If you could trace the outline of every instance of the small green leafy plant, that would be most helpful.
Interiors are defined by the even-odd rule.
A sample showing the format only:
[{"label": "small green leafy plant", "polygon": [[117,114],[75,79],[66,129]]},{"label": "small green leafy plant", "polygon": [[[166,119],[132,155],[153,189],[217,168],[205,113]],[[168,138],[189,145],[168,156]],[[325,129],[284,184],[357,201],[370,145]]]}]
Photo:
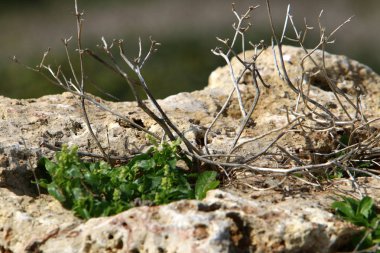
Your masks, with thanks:
[{"label": "small green leafy plant", "polygon": [[[337,201],[332,204],[332,208],[334,208],[339,216],[357,226],[363,227],[358,237],[353,240],[353,246],[357,250],[367,249],[376,245],[380,243],[380,229],[379,225],[380,219],[380,215],[376,211],[373,199],[367,196],[363,197],[360,201],[352,198],[342,196],[342,201]],[[372,252],[380,253],[380,249],[376,249],[378,250]]]},{"label": "small green leafy plant", "polygon": [[92,163],[85,162],[79,159],[76,146],[70,149],[64,146],[61,151],[56,153],[56,162],[43,158],[41,161],[51,178],[38,180],[38,184],[46,189],[54,197],[62,203],[65,207],[74,211],[76,215],[84,219],[88,219],[92,217],[107,216],[118,213],[134,206],[137,200],[147,203],[158,205],[181,199],[201,199],[205,197],[207,191],[218,187],[217,173],[213,171],[205,171],[199,174],[189,173],[177,167],[177,161],[182,160],[189,162],[186,157],[181,157],[177,152],[180,141],[156,144],[148,151],[133,158],[128,164],[113,168],[104,161]]}]

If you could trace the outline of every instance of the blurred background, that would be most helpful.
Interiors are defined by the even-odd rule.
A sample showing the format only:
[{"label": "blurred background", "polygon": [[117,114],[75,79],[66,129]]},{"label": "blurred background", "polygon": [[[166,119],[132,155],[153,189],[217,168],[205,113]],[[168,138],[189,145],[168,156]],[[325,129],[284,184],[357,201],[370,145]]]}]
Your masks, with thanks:
[{"label": "blurred background", "polygon": [[[230,37],[233,33],[231,25],[235,20],[231,10],[231,0],[110,0],[106,1],[94,0],[79,0],[79,9],[84,10],[85,16],[83,39],[84,46],[95,50],[102,36],[109,40],[123,38],[127,44],[128,55],[132,57],[136,55],[137,44],[139,35],[147,49],[150,43],[149,36],[162,43],[160,49],[144,67],[143,74],[156,97],[160,98],[183,91],[189,91],[200,89],[206,85],[208,76],[213,69],[224,64],[223,60],[213,55],[210,50],[219,45],[214,37],[218,36],[222,38]],[[10,58],[15,55],[23,63],[32,66],[38,65],[45,49],[52,48],[48,60],[53,66],[66,64],[65,53],[61,39],[75,35],[75,18],[73,14],[74,1],[42,0],[0,1],[0,95],[16,98],[27,98],[62,92],[62,90],[47,82],[43,77],[12,62]],[[330,45],[327,51],[338,54],[344,54],[369,66],[380,74],[380,1],[376,0],[359,1],[355,0],[322,0],[316,1],[294,0],[272,0],[273,15],[278,31],[282,30],[287,4],[291,3],[291,12],[300,30],[306,17],[308,24],[316,28],[308,38],[308,46],[314,46],[319,34],[317,20],[320,10],[324,10],[322,21],[327,31],[331,31],[354,14],[352,21],[343,27],[335,36],[336,41],[334,45]],[[125,83],[119,77],[88,57],[85,61],[86,67],[86,74],[89,78],[88,91],[108,99],[100,90],[104,90],[122,100],[132,99]],[[269,25],[264,1],[235,0],[237,10],[243,11],[250,5],[262,5],[253,12],[253,25],[250,30],[248,39],[254,43],[264,39],[266,43],[270,43]],[[71,46],[75,49],[74,40]],[[290,29],[288,34],[293,35]]]}]

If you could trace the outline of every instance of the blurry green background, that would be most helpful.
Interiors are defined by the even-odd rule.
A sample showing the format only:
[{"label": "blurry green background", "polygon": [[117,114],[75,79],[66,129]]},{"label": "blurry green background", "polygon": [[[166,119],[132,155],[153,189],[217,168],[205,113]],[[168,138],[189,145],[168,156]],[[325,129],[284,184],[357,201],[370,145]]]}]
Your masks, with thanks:
[{"label": "blurry green background", "polygon": [[[232,35],[231,25],[235,20],[231,10],[231,0],[110,0],[106,1],[94,0],[79,0],[80,9],[85,11],[85,19],[83,39],[84,47],[95,49],[102,35],[108,40],[123,38],[126,42],[129,55],[135,57],[139,35],[145,45],[149,47],[149,34],[163,45],[145,66],[143,74],[156,97],[160,98],[183,91],[189,91],[200,89],[206,85],[208,76],[213,69],[224,64],[223,60],[211,54],[210,49],[220,46],[214,37],[218,36],[224,38]],[[0,95],[16,98],[38,97],[47,94],[62,92],[62,90],[49,83],[41,76],[14,63],[9,59],[14,55],[25,64],[34,66],[38,64],[44,51],[51,47],[51,51],[48,61],[53,65],[64,65],[66,61],[61,40],[75,34],[75,19],[73,15],[73,0],[60,1],[56,0],[15,0],[0,2]],[[283,22],[287,3],[291,4],[293,15],[301,30],[305,16],[309,24],[317,28],[317,17],[321,9],[325,9],[322,20],[328,30],[332,30],[350,16],[355,15],[352,21],[341,29],[335,37],[337,42],[328,48],[329,52],[346,55],[368,65],[380,74],[380,55],[379,51],[380,39],[380,0],[324,0],[316,1],[294,0],[272,0],[273,15],[279,31]],[[96,89],[102,89],[123,100],[131,99],[127,86],[120,78],[89,58],[86,61],[86,74],[91,82],[88,86],[89,92],[105,97]],[[262,5],[253,14],[253,26],[249,34],[249,40],[256,42],[262,39],[270,43],[269,28],[264,1],[243,1],[235,1],[237,10],[244,10],[250,5]],[[310,47],[318,37],[318,29],[309,38]]]}]

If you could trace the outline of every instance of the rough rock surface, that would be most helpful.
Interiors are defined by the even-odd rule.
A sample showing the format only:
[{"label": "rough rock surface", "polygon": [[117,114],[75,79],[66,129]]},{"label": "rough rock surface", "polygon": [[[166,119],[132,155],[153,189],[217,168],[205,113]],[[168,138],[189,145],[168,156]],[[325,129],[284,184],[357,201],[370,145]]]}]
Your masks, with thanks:
[{"label": "rough rock surface", "polygon": [[326,252],[330,252],[346,242],[356,231],[353,227],[336,219],[328,210],[324,210],[331,201],[328,194],[321,194],[316,197],[307,194],[302,197],[291,197],[284,199],[279,193],[275,197],[264,194],[258,200],[257,195],[248,197],[219,190],[210,191],[204,201],[185,200],[158,207],[144,207],[134,208],[112,217],[92,219],[84,223],[72,217],[68,211],[62,209],[57,201],[48,196],[36,199],[18,196],[2,188],[0,202],[5,204],[0,211],[1,232],[0,243],[0,252],[164,252]]},{"label": "rough rock surface", "polygon": [[[43,141],[57,147],[64,143],[78,145],[80,150],[97,153],[97,148],[90,136],[82,117],[78,99],[68,93],[35,99],[19,100],[0,97],[0,252],[332,252],[348,241],[355,231],[349,224],[339,221],[329,210],[335,190],[322,191],[304,190],[300,187],[285,185],[282,189],[272,190],[261,193],[254,191],[225,189],[210,192],[203,202],[186,200],[159,207],[138,207],[112,217],[92,219],[86,222],[78,220],[49,196],[37,196],[36,187],[30,183],[34,176],[33,172],[40,156],[53,157],[54,152],[40,145]],[[165,111],[193,143],[201,145],[205,126],[211,122],[232,88],[227,67],[221,67],[210,75],[209,84],[204,90],[178,94],[159,101]],[[253,115],[255,126],[244,130],[242,140],[282,126],[287,122],[283,107],[293,105],[296,97],[280,80],[273,65],[273,56],[269,49],[259,58],[258,67],[264,80],[271,85],[270,89],[262,88],[262,96]],[[347,94],[353,94],[353,89],[360,89],[364,95],[363,105],[369,119],[380,117],[380,77],[365,66],[346,57],[326,54],[327,72]],[[148,145],[144,133],[94,106],[89,105],[88,109],[91,123],[102,144],[110,154],[120,156],[138,153]],[[231,134],[239,125],[240,110],[234,102],[210,133],[209,147],[212,152],[225,151],[232,140]],[[155,122],[143,113],[134,102],[112,103],[96,98],[110,108],[127,116],[136,123],[154,132],[161,131]],[[284,47],[290,78],[295,79],[299,74],[298,63],[302,56],[302,49]],[[332,93],[321,78],[317,76],[311,82],[311,94],[318,97],[323,105],[331,102]],[[285,147],[307,149],[309,144],[301,136],[289,135],[280,142]],[[362,180],[362,185],[372,197],[379,199],[380,192],[373,190],[379,183],[374,180]],[[248,75],[242,82],[241,89],[245,99],[252,99],[251,80]],[[270,136],[245,148],[247,150],[260,150],[271,140]],[[314,137],[314,147],[324,148],[327,139],[323,135]],[[348,192],[352,190],[345,180],[332,184]],[[307,63],[304,68],[311,71],[313,66]],[[233,61],[233,67],[239,69],[237,61]]]}]

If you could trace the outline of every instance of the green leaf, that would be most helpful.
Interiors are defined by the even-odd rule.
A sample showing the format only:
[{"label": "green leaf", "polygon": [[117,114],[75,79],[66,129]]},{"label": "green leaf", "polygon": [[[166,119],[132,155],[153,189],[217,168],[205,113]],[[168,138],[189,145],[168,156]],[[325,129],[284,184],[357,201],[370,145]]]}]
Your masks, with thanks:
[{"label": "green leaf", "polygon": [[373,200],[369,197],[364,197],[361,201],[351,198],[342,196],[343,201],[333,203],[332,207],[336,209],[341,216],[346,220],[351,222],[356,225],[361,226],[369,227],[370,225],[369,215],[371,214],[371,210],[373,205]]},{"label": "green leaf", "polygon": [[378,233],[380,237],[380,227],[379,225],[380,221],[380,217],[376,216],[377,217],[372,218],[370,224],[371,228],[374,229],[374,233]]},{"label": "green leaf", "polygon": [[135,156],[132,160],[128,162],[127,166],[130,167],[131,167],[137,162],[143,160],[149,159],[150,157],[151,156],[147,153],[151,152],[152,149],[149,149],[151,150],[146,153],[140,154]]},{"label": "green leaf", "polygon": [[74,198],[77,200],[83,199],[85,196],[84,192],[83,192],[82,188],[76,187],[72,189],[72,193]]},{"label": "green leaf", "polygon": [[50,195],[51,195],[55,198],[62,203],[66,201],[66,198],[59,188],[55,183],[52,183],[48,185],[47,189]]},{"label": "green leaf", "polygon": [[176,168],[177,160],[178,159],[171,159],[166,162],[169,164],[170,168],[175,169]]},{"label": "green leaf", "polygon": [[377,227],[374,231],[373,233],[374,239],[379,240],[380,240],[380,227],[377,226]]},{"label": "green leaf", "polygon": [[341,201],[337,201],[332,204],[332,208],[333,208],[339,212],[343,217],[344,218],[351,218],[355,217],[355,212],[352,208],[352,207],[349,203]]},{"label": "green leaf", "polygon": [[155,161],[153,160],[155,159],[150,159],[146,160],[140,160],[136,162],[136,165],[141,168],[145,170],[148,170],[154,168],[156,165]]},{"label": "green leaf", "polygon": [[356,211],[357,209],[358,211],[358,208],[360,201],[349,197],[342,196],[342,199],[352,207],[352,209]]},{"label": "green leaf", "polygon": [[79,216],[84,219],[90,219],[92,216],[86,208],[82,207],[77,207],[79,208],[74,209],[75,213]]},{"label": "green leaf", "polygon": [[85,182],[91,185],[95,185],[94,186],[99,184],[100,182],[99,177],[93,173],[89,172],[85,172],[84,174],[84,178]]},{"label": "green leaf", "polygon": [[365,196],[360,202],[359,204],[358,211],[361,214],[366,218],[368,218],[371,212],[374,202],[372,198],[371,197]]},{"label": "green leaf", "polygon": [[41,179],[36,182],[39,186],[40,186],[44,188],[47,188],[49,183],[46,179]]},{"label": "green leaf", "polygon": [[46,169],[52,177],[55,173],[55,172],[57,165],[49,160],[45,158],[44,160],[44,164]]},{"label": "green leaf", "polygon": [[[375,212],[373,198],[366,196],[360,200],[356,200],[352,198],[341,196],[344,201],[337,201],[333,203],[332,207],[335,208],[339,215],[344,219],[354,224],[355,225],[364,227],[358,236],[352,239],[353,247],[356,247],[360,250],[367,249],[380,242],[380,230],[379,226],[380,218]],[[358,243],[362,243],[359,246]],[[366,236],[365,238],[362,236]]]},{"label": "green leaf", "polygon": [[71,165],[69,169],[64,172],[71,178],[80,178],[82,175],[80,171],[80,168],[76,165]]},{"label": "green leaf", "polygon": [[355,225],[359,226],[363,226],[367,228],[370,226],[368,219],[366,218],[361,214],[357,214],[353,217],[350,217],[345,220],[347,220],[354,224]]},{"label": "green leaf", "polygon": [[203,171],[199,176],[196,182],[195,189],[195,195],[196,199],[200,200],[204,198],[205,197],[208,190],[214,189],[219,185],[219,181],[217,180],[215,180],[217,176],[217,173],[214,171]]}]

